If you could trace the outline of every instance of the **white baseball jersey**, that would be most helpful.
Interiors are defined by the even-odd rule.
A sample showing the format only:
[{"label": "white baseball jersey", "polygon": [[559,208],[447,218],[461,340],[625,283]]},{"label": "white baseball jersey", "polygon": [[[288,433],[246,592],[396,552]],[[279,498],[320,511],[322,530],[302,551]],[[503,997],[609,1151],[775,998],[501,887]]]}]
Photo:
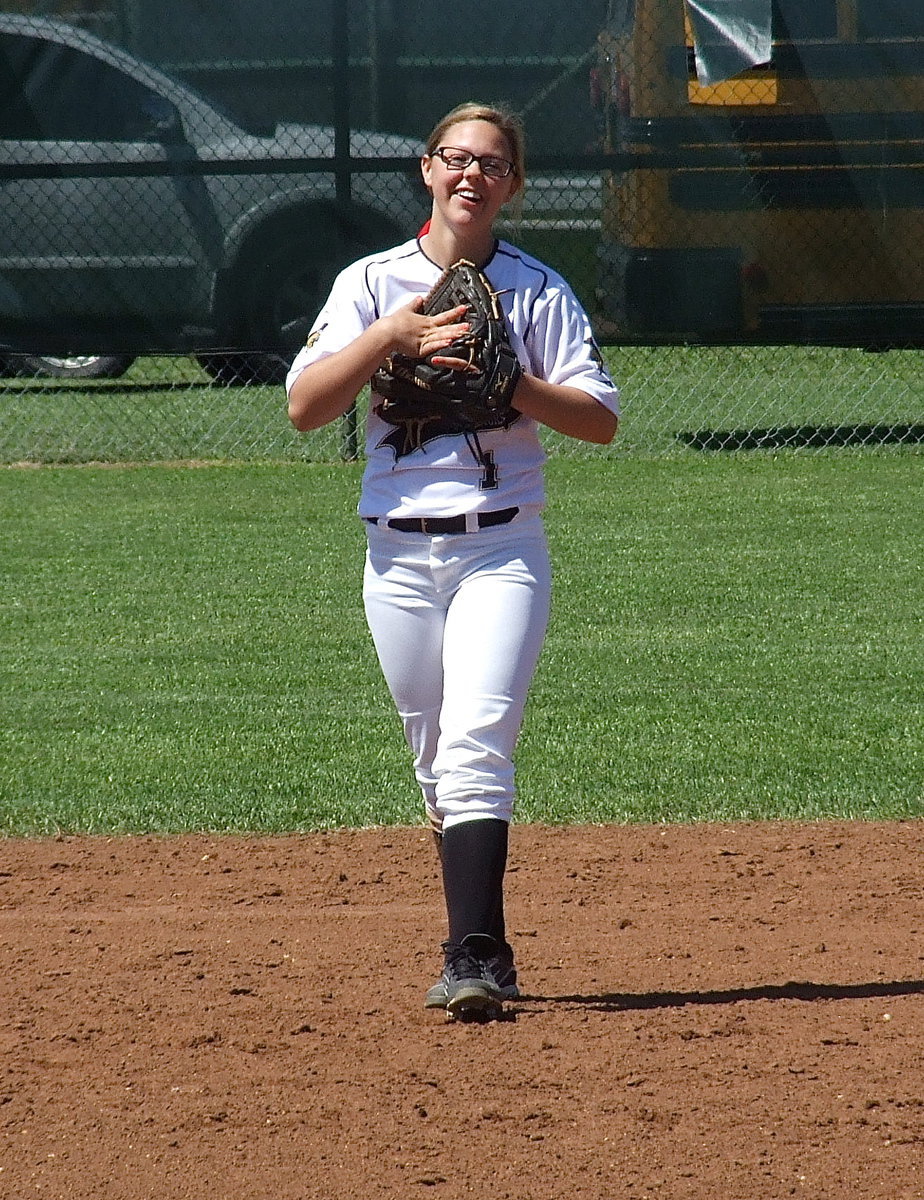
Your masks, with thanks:
[{"label": "white baseball jersey", "polygon": [[[374,394],[366,425],[366,464],[358,509],[362,517],[439,517],[518,506],[524,516],[542,509],[545,499],[542,465],[545,459],[536,422],[520,413],[509,427],[479,431],[477,435],[440,431],[439,422],[428,424],[421,440],[410,443],[405,429],[388,423],[376,414]],[[503,307],[513,349],[526,372],[551,383],[578,388],[618,415],[620,395],[604,366],[586,315],[567,282],[550,267],[501,240],[484,270]],[[390,250],[363,258],[341,271],[304,347],[295,358],[287,378],[287,391],[304,367],[347,346],[374,321],[430,291],[442,273],[414,239]]]}]

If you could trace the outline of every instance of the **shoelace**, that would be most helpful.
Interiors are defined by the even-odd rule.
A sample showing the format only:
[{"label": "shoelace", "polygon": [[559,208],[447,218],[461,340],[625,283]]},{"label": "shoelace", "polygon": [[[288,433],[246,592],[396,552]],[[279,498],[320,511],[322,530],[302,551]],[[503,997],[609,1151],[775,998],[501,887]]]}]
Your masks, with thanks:
[{"label": "shoelace", "polygon": [[457,979],[467,978],[486,979],[485,964],[473,955],[471,951],[465,946],[448,946],[444,947],[446,955],[445,970],[450,977]]}]

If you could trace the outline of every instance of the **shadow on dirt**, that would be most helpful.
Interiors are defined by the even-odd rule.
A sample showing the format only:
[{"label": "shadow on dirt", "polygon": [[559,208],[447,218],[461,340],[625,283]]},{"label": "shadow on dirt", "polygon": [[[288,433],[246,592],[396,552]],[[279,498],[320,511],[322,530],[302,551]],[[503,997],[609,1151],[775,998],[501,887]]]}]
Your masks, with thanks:
[{"label": "shadow on dirt", "polygon": [[850,984],[833,984],[793,981],[780,985],[765,985],[746,988],[683,992],[627,993],[606,993],[598,995],[520,996],[521,1003],[541,1003],[586,1008],[590,1010],[614,1012],[733,1004],[745,1001],[777,1000],[797,1000],[807,1002],[823,1000],[844,1000],[924,995],[924,980]]}]

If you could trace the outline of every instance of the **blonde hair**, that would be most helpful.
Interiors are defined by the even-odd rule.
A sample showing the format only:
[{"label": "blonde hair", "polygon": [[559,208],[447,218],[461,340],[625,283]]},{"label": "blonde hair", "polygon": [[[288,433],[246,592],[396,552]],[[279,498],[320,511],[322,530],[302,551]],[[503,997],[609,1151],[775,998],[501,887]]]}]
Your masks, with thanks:
[{"label": "blonde hair", "polygon": [[435,150],[440,147],[448,130],[457,124],[470,121],[483,121],[493,124],[504,136],[508,144],[516,175],[521,187],[525,180],[525,135],[522,123],[518,115],[506,108],[473,101],[468,101],[457,106],[444,116],[435,126],[426,142],[425,155],[432,156]]}]

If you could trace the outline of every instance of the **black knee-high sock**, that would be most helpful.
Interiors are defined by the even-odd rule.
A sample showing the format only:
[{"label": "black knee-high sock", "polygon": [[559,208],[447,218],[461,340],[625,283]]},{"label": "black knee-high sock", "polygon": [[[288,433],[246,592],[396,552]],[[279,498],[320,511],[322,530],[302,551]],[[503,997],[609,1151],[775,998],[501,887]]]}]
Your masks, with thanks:
[{"label": "black knee-high sock", "polygon": [[[503,888],[501,887],[498,892],[496,904],[490,927],[489,932],[499,946],[506,946],[506,926]],[[433,830],[433,838],[438,857],[442,866],[442,832]]]},{"label": "black knee-high sock", "polygon": [[442,833],[442,871],[449,926],[449,941],[456,943],[471,935],[485,936],[503,942],[503,882],[507,859],[509,826],[506,821],[489,818],[474,820],[452,826]]}]

